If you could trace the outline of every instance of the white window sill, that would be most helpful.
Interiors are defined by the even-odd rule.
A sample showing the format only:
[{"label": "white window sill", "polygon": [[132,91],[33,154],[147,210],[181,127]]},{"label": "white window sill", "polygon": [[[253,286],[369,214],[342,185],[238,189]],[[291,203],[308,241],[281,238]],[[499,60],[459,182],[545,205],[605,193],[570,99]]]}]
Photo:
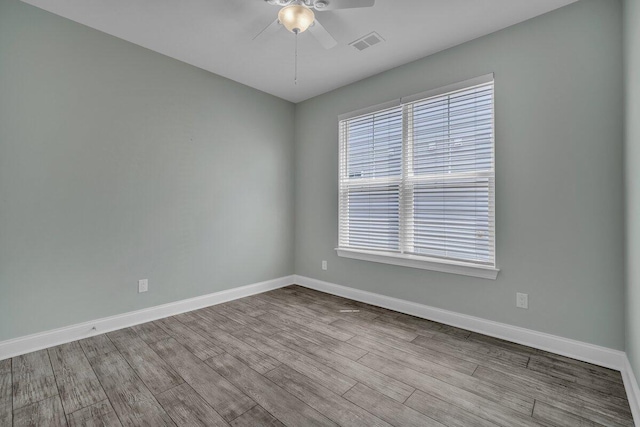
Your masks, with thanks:
[{"label": "white window sill", "polygon": [[412,255],[351,249],[341,248],[336,248],[337,255],[341,257],[395,265],[436,271],[482,278],[496,280],[499,269],[489,266],[483,266],[469,263],[443,260]]}]

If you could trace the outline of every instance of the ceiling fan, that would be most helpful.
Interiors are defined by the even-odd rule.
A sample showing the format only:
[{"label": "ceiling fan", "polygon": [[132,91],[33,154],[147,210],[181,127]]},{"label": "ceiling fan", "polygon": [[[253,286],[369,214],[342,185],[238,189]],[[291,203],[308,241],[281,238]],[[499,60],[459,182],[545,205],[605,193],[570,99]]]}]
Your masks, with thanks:
[{"label": "ceiling fan", "polygon": [[270,4],[281,7],[278,14],[278,18],[266,27],[252,39],[263,37],[273,33],[284,27],[289,31],[297,35],[307,30],[312,34],[325,49],[330,49],[337,45],[337,41],[318,21],[315,17],[313,10],[320,11],[328,11],[341,9],[371,7],[375,5],[375,0],[263,0]]}]

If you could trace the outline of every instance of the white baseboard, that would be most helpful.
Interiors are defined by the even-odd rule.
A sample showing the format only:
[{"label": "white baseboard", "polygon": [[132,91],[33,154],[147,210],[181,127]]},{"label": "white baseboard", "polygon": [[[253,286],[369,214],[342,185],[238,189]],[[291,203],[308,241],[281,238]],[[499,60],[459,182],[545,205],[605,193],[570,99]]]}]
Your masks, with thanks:
[{"label": "white baseboard", "polygon": [[532,330],[462,314],[417,303],[352,288],[307,277],[295,275],[295,280],[297,284],[324,292],[367,303],[479,333],[536,348],[601,366],[621,371],[625,369],[626,356],[624,352]]},{"label": "white baseboard", "polygon": [[636,425],[640,425],[640,391],[639,384],[627,357],[625,357],[625,368],[622,372],[623,379],[629,403],[633,417],[635,421]]},{"label": "white baseboard", "polygon": [[226,290],[188,299],[178,301],[135,311],[60,328],[0,342],[0,360],[77,340],[174,315],[268,291],[290,285],[294,282],[294,275],[279,278]]}]

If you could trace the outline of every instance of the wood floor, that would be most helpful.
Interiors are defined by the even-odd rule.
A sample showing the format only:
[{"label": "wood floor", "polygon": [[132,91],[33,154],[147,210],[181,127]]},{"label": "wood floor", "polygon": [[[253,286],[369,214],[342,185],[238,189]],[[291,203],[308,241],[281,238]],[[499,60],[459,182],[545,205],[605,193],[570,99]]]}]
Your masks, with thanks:
[{"label": "wood floor", "polygon": [[633,422],[620,373],[567,358],[297,286],[281,289],[5,360],[0,362],[0,425],[87,426],[169,425],[192,426],[424,426],[633,426]]}]

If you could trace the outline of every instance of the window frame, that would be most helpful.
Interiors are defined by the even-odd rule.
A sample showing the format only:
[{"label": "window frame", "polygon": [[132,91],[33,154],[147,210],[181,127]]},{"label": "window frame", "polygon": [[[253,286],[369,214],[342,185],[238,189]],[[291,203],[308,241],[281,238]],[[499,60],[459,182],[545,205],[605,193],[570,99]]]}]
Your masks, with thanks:
[{"label": "window frame", "polygon": [[[495,190],[496,181],[495,152],[496,141],[495,128],[495,81],[493,73],[463,81],[358,110],[338,116],[339,148],[338,195],[338,245],[335,249],[338,256],[348,258],[456,274],[495,280],[498,274],[497,261],[495,218],[495,209],[496,205]],[[492,157],[493,164],[491,172],[483,172],[473,171],[468,175],[483,175],[492,180],[493,197],[488,208],[493,210],[492,222],[488,225],[493,228],[492,242],[493,252],[493,264],[434,257],[403,252],[404,239],[403,235],[406,231],[402,224],[409,220],[401,201],[399,205],[400,231],[400,246],[398,252],[362,248],[344,247],[340,245],[343,236],[341,216],[345,202],[342,198],[348,195],[348,191],[343,191],[343,173],[346,173],[348,148],[341,145],[347,142],[343,135],[342,123],[345,121],[402,106],[402,121],[403,125],[402,148],[402,159],[403,163],[410,149],[408,142],[408,121],[406,104],[470,88],[492,82],[493,84],[492,109],[492,128],[493,132]],[[399,196],[401,200],[404,193],[402,186],[405,182],[413,182],[416,178],[401,175],[399,179],[400,185]]]}]

